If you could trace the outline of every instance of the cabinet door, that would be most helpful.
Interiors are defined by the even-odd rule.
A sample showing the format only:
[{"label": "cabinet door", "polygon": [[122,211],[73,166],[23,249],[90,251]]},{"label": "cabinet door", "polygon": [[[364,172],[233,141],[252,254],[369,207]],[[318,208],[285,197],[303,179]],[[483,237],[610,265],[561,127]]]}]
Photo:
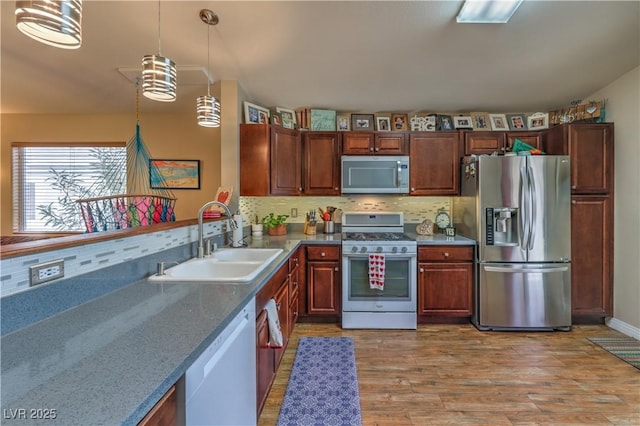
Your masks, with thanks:
[{"label": "cabinet door", "polygon": [[417,133],[411,134],[409,147],[410,155],[410,195],[457,195],[459,191],[459,138],[458,133],[431,132],[429,133]]},{"label": "cabinet door", "polygon": [[258,417],[262,410],[272,382],[275,376],[275,355],[274,350],[269,347],[269,330],[266,311],[264,309],[258,316],[256,320],[256,336],[257,352],[256,356],[257,380],[257,407]]},{"label": "cabinet door", "polygon": [[418,314],[430,316],[472,316],[472,299],[473,263],[466,263],[419,263],[418,290]]},{"label": "cabinet door", "polygon": [[339,263],[335,261],[310,261],[307,265],[307,307],[309,315],[336,315],[340,314],[340,308],[339,304],[340,300]]},{"label": "cabinet door", "polygon": [[543,139],[543,133],[537,132],[509,132],[506,136],[506,151],[512,152],[516,138],[523,142],[533,147],[533,148],[542,150],[543,144],[542,137]]},{"label": "cabinet door", "polygon": [[240,124],[240,146],[239,150],[240,160],[239,168],[240,172],[240,196],[269,196],[270,172],[270,125],[248,124]]},{"label": "cabinet door", "polygon": [[380,132],[375,134],[374,147],[374,153],[378,155],[407,155],[406,133],[402,132]]},{"label": "cabinet door", "polygon": [[289,283],[287,278],[273,299],[275,300],[279,318],[281,330],[283,337],[283,348],[274,348],[275,356],[276,370],[279,365],[288,342],[289,332],[289,306],[288,291]]},{"label": "cabinet door", "polygon": [[464,155],[469,155],[474,154],[478,155],[483,154],[491,154],[496,151],[502,154],[505,150],[505,144],[506,138],[504,132],[492,132],[473,131],[473,132],[464,132]]},{"label": "cabinet door", "polygon": [[340,142],[339,133],[335,132],[329,133],[321,133],[311,132],[304,135],[304,184],[303,191],[305,195],[340,195]]},{"label": "cabinet door", "polygon": [[176,388],[174,384],[161,399],[138,424],[138,426],[174,426],[178,424],[177,419],[177,399]]},{"label": "cabinet door", "polygon": [[271,182],[270,193],[273,195],[300,195],[302,190],[302,175],[301,158],[302,154],[301,143],[301,137],[297,131],[283,128],[279,126],[271,126],[270,159],[271,170],[270,175]]},{"label": "cabinet door", "polygon": [[606,194],[613,190],[613,128],[611,124],[571,124],[568,129],[569,147],[569,154],[571,158],[572,180],[571,178],[572,192],[578,194]]},{"label": "cabinet door", "polygon": [[608,196],[573,196],[571,209],[572,279],[572,312],[574,316],[613,316],[613,240],[612,199]]},{"label": "cabinet door", "polygon": [[342,149],[342,154],[349,155],[374,155],[374,133],[370,132],[343,132],[342,135],[343,144]]}]

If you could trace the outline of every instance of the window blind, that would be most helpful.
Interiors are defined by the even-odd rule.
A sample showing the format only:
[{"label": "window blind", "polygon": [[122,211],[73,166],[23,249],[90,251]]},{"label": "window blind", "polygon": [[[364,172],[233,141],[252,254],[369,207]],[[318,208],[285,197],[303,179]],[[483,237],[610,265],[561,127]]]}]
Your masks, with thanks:
[{"label": "window blind", "polygon": [[124,142],[94,144],[74,143],[65,144],[53,143],[12,143],[13,211],[13,224],[14,232],[81,232],[85,229],[76,199],[126,193],[126,147]]}]

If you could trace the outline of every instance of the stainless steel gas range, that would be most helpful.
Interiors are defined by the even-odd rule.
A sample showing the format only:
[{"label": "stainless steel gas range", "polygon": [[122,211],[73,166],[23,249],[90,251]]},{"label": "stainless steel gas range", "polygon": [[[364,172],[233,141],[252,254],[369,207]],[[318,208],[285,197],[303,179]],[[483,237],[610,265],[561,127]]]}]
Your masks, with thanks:
[{"label": "stainless steel gas range", "polygon": [[342,328],[392,329],[417,329],[417,242],[409,238],[404,234],[403,212],[349,212],[342,215]]}]

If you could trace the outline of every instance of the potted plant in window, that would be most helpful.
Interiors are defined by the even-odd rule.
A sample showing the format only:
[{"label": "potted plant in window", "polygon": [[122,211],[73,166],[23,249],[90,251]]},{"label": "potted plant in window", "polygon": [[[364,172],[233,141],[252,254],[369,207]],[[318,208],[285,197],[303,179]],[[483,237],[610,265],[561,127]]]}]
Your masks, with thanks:
[{"label": "potted plant in window", "polygon": [[262,218],[262,223],[267,231],[269,235],[275,236],[282,235],[286,235],[287,231],[285,222],[289,216],[284,214],[278,215],[274,215],[274,213],[268,213],[270,214]]}]

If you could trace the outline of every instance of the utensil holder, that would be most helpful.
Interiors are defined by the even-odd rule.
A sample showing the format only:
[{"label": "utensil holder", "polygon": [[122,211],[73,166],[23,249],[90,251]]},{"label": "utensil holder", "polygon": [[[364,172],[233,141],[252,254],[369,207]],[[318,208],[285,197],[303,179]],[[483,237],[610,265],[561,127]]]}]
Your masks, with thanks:
[{"label": "utensil holder", "polygon": [[325,221],[324,224],[323,232],[326,234],[333,234],[335,231],[335,225],[334,221]]}]

